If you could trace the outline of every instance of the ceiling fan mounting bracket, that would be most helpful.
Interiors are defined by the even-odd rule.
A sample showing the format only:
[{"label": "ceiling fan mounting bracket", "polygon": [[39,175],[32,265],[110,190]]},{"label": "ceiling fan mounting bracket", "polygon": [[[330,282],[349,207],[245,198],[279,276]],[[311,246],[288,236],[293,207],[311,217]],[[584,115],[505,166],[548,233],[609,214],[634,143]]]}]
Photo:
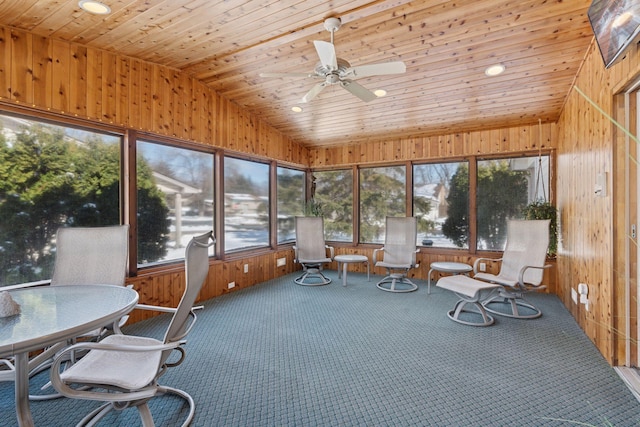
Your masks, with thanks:
[{"label": "ceiling fan mounting bracket", "polygon": [[324,28],[332,34],[336,31],[341,27],[341,22],[340,18],[332,17],[331,18],[327,18],[324,22]]}]

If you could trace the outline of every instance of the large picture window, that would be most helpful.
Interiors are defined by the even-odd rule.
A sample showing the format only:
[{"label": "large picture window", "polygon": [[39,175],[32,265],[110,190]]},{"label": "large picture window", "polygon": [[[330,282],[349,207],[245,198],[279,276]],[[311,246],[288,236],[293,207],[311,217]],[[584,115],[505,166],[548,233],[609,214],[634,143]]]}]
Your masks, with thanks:
[{"label": "large picture window", "polygon": [[55,255],[55,234],[60,226],[103,226],[120,224],[121,137],[82,129],[54,125],[42,122],[4,115],[0,116],[0,286],[50,279]]},{"label": "large picture window", "polygon": [[351,169],[345,169],[341,170],[321,171],[313,171],[313,192],[312,196],[320,212],[324,219],[325,240],[348,242],[353,241],[353,173]]},{"label": "large picture window", "polygon": [[406,168],[402,166],[391,166],[387,167],[367,168],[360,169],[360,243],[384,243],[386,216],[406,216]]},{"label": "large picture window", "polygon": [[224,186],[225,220],[224,224],[225,234],[225,250],[229,251],[267,246],[269,245],[269,165],[257,162],[230,157],[225,157],[224,164]]},{"label": "large picture window", "polygon": [[418,220],[418,233],[417,244],[429,247],[441,247],[445,248],[468,247],[469,209],[469,173],[468,162],[451,162],[447,163],[421,164],[413,166],[413,205],[414,215]]},{"label": "large picture window", "polygon": [[305,172],[283,167],[277,167],[277,243],[283,243],[290,242],[295,240],[295,216],[304,215],[305,191]]},{"label": "large picture window", "polygon": [[213,183],[213,154],[146,141],[137,141],[137,175],[138,265],[182,259],[189,240],[195,235],[204,233],[214,228]]},{"label": "large picture window", "polygon": [[521,157],[480,160],[477,165],[477,191],[476,195],[477,227],[477,249],[502,251],[506,242],[506,223],[508,219],[522,219],[524,209],[528,203],[549,198],[549,156],[534,156],[532,157]]}]

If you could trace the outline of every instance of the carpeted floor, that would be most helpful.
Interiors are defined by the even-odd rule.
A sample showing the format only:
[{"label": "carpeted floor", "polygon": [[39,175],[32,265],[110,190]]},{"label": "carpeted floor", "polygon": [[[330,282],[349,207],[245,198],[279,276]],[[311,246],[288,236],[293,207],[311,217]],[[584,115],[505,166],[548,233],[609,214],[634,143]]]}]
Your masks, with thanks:
[{"label": "carpeted floor", "polygon": [[[327,273],[335,281],[328,286],[304,287],[293,284],[293,274],[207,301],[188,342],[186,362],[163,377],[163,383],[189,391],[197,404],[194,426],[585,426],[640,426],[640,404],[554,295],[532,295],[529,299],[544,310],[541,318],[527,321],[498,317],[494,326],[483,328],[465,326],[450,321],[445,314],[455,303],[456,295],[433,286],[429,296],[424,281],[417,292],[395,295],[375,288],[376,276],[368,283],[365,275],[350,272],[346,289],[334,270]],[[72,426],[97,403],[59,399],[31,404],[36,426]],[[150,406],[158,425],[179,426],[181,401],[163,396]],[[12,383],[0,383],[0,426],[16,426]],[[168,317],[134,324],[124,332],[161,337]],[[109,417],[102,425],[131,426],[140,424],[134,408]]]}]

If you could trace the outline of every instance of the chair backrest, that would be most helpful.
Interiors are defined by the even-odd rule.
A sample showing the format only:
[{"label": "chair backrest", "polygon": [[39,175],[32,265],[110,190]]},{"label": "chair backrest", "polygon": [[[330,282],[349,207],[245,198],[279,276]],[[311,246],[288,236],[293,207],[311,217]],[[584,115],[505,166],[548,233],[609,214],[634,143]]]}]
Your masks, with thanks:
[{"label": "chair backrest", "polygon": [[[549,243],[549,228],[550,220],[509,220],[507,224],[507,240],[502,259],[501,269],[499,275],[510,280],[517,281],[520,270],[525,266],[542,267],[545,265],[547,251]],[[523,282],[538,286],[543,278],[544,270],[537,268],[531,268],[526,270]]]},{"label": "chair backrest", "polygon": [[325,246],[323,217],[295,217],[296,239],[296,244],[298,260],[318,260],[327,258],[327,254]]},{"label": "chair backrest", "polygon": [[[182,297],[172,318],[164,338],[164,342],[167,343],[178,341],[184,337],[195,320],[188,322],[192,307],[208,275],[209,267],[209,252],[208,248],[216,242],[212,231],[207,233],[193,237],[187,245],[185,253],[185,289]],[[164,352],[161,364],[170,356],[171,350]]]},{"label": "chair backrest", "polygon": [[383,258],[384,262],[395,264],[415,264],[416,255],[415,252],[417,248],[416,242],[417,238],[417,221],[415,217],[386,217],[385,240]]},{"label": "chair backrest", "polygon": [[92,227],[62,227],[57,230],[54,269],[50,285],[81,285],[102,284],[123,286],[125,282],[128,257],[128,225],[120,225],[118,226]]}]

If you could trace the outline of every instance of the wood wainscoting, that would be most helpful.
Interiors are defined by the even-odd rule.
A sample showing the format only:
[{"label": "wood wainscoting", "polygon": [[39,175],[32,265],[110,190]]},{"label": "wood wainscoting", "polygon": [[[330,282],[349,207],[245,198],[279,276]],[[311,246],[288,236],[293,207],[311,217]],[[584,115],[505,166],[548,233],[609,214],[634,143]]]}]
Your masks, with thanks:
[{"label": "wood wainscoting", "polygon": [[[294,254],[292,249],[288,248],[261,255],[257,255],[231,261],[212,260],[207,280],[198,298],[199,302],[242,289],[300,270],[299,264],[294,264]],[[150,271],[126,280],[140,293],[140,303],[154,305],[173,307],[177,306],[184,290],[185,274],[183,264],[178,264],[173,269],[156,272]],[[466,255],[456,255],[429,253],[423,251],[418,256],[419,268],[410,271],[410,277],[426,281],[431,262],[450,261],[466,263],[472,265],[477,257]],[[553,268],[546,270],[543,282],[546,286],[545,292],[555,293],[557,286],[557,276],[554,259],[549,261]],[[335,247],[335,254],[355,254],[367,256],[372,263],[373,248]],[[129,318],[131,323],[155,316],[157,312],[142,310],[134,310]],[[362,263],[349,264],[349,271],[366,273],[366,265]],[[371,274],[382,277],[386,274],[384,268],[376,268],[371,263]],[[327,264],[326,269],[337,270],[337,262]],[[285,266],[277,266],[277,259],[286,258]],[[434,271],[432,278],[436,280],[444,275]],[[488,264],[488,272],[498,273],[495,268]],[[231,289],[227,288],[229,282],[235,282],[235,287]],[[248,272],[244,273],[244,265],[248,265]],[[372,287],[375,282],[372,276]],[[500,254],[494,254],[497,259]]]}]

